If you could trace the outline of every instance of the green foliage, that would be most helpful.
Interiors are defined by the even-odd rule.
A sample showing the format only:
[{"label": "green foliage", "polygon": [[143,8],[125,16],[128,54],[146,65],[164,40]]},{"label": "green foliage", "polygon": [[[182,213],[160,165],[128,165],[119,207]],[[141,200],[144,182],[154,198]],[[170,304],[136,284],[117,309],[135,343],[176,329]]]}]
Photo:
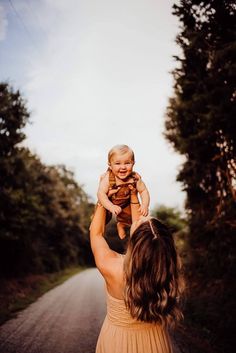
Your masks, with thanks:
[{"label": "green foliage", "polygon": [[0,157],[10,156],[16,145],[25,139],[25,135],[22,131],[22,129],[25,125],[29,119],[29,114],[26,108],[26,103],[21,96],[19,91],[14,92],[12,88],[6,83],[0,83]]},{"label": "green foliage", "polygon": [[[165,136],[171,142],[175,149],[187,158],[176,178],[183,184],[183,188],[187,194],[187,201],[186,206],[189,215],[193,246],[208,245],[220,231],[223,241],[230,242],[232,232],[236,225],[235,220],[236,213],[234,205],[236,197],[235,186],[236,181],[235,142],[236,123],[235,88],[234,84],[236,68],[235,54],[236,20],[236,12],[232,1],[201,1],[185,0],[174,6],[174,12],[181,20],[181,32],[177,37],[177,43],[182,47],[182,54],[176,58],[179,64],[173,73],[175,80],[175,95],[170,100],[165,122],[166,128]],[[217,265],[224,267],[225,260]]]},{"label": "green foliage", "polygon": [[173,235],[173,236],[177,250],[185,265],[188,261],[189,231],[186,217],[177,209],[172,207],[168,207],[164,205],[159,205],[154,208],[151,213],[152,216],[155,217],[168,226]]},{"label": "green foliage", "polygon": [[74,179],[73,173],[67,170],[65,166],[46,166],[42,164],[38,157],[32,154],[27,148],[19,147],[18,143],[22,141],[24,137],[21,129],[25,124],[29,116],[23,100],[20,96],[19,92],[15,93],[5,84],[1,84],[0,89],[0,121],[1,125],[0,136],[0,143],[4,151],[1,155],[0,164],[0,180],[1,184],[0,195],[0,274],[6,276],[32,272],[50,272],[57,271],[73,264],[88,264],[93,262],[89,244],[87,231],[90,220],[92,205],[82,188]]},{"label": "green foliage", "polygon": [[153,209],[152,212],[152,216],[157,218],[169,227],[171,231],[175,233],[182,230],[187,227],[187,223],[185,219],[179,210],[171,207],[163,206],[165,205],[161,205]]},{"label": "green foliage", "polygon": [[[189,244],[191,252],[192,266],[188,268],[192,282],[194,270],[200,276],[197,281],[200,291],[198,314],[199,326],[205,327],[210,332],[216,331],[220,338],[220,324],[215,328],[212,323],[216,320],[213,311],[218,312],[219,317],[225,317],[223,295],[219,301],[212,300],[214,308],[207,312],[207,317],[200,314],[199,306],[205,306],[207,294],[210,301],[211,290],[204,294],[204,286],[201,279],[205,277],[216,293],[218,288],[220,294],[224,287],[226,297],[231,298],[234,288],[225,285],[233,280],[233,264],[235,260],[235,255],[233,251],[233,236],[236,226],[236,210],[235,206],[236,194],[236,164],[235,160],[236,140],[236,116],[235,93],[236,69],[236,13],[235,2],[228,0],[219,1],[183,0],[173,7],[174,13],[179,18],[181,25],[176,41],[183,51],[176,59],[179,66],[173,71],[174,81],[174,96],[170,99],[167,111],[165,124],[166,128],[165,135],[168,140],[178,152],[184,155],[186,159],[176,179],[181,182],[187,194],[186,206],[190,228]],[[224,344],[224,352],[229,351],[230,339],[225,333],[226,340],[217,342],[218,346]],[[225,332],[231,332],[232,317],[227,312],[229,325],[224,326]]]}]

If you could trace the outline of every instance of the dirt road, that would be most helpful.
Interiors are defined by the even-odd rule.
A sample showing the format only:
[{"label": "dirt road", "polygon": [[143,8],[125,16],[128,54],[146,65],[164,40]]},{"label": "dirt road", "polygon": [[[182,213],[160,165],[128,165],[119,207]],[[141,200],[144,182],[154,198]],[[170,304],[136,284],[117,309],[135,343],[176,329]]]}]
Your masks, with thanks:
[{"label": "dirt road", "polygon": [[0,353],[94,353],[97,339],[105,314],[105,299],[103,287],[103,281],[99,273],[96,269],[89,269],[71,278],[64,283],[45,294],[25,310],[20,313],[17,318],[12,319],[0,327]]},{"label": "dirt road", "polygon": [[[53,289],[45,294],[23,311],[18,314],[17,318],[12,319],[0,327],[0,353],[94,353],[97,339],[105,314],[105,296],[103,280],[97,269],[88,269],[79,274],[74,276],[61,285]],[[174,353],[181,353],[176,346]]]}]

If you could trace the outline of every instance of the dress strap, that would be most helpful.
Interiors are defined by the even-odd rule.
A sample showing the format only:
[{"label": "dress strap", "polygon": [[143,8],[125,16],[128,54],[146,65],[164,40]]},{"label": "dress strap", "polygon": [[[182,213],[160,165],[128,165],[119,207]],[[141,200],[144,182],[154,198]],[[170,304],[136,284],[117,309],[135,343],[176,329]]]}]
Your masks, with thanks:
[{"label": "dress strap", "polygon": [[109,186],[112,190],[116,185],[116,182],[114,173],[110,170],[109,171]]}]

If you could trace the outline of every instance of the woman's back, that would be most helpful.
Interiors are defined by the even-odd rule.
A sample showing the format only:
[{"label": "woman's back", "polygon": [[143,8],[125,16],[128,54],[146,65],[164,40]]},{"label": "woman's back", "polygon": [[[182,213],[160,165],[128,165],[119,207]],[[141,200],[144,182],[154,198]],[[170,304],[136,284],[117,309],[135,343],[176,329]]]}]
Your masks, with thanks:
[{"label": "woman's back", "polygon": [[164,328],[159,324],[155,324],[142,322],[132,318],[126,307],[124,300],[115,298],[107,292],[107,314],[101,330],[97,344],[96,353],[167,353],[171,353],[172,350],[168,334]]},{"label": "woman's back", "polygon": [[125,284],[124,277],[124,256],[120,254],[115,262],[110,274],[106,279],[106,287],[105,285],[107,308],[107,314],[100,333],[97,344],[96,353],[171,353],[172,351],[170,340],[167,331],[159,324],[140,321],[132,317],[126,306],[124,299],[124,289]]},{"label": "woman's back", "polygon": [[115,298],[119,299],[123,299],[124,295],[124,255],[116,253],[116,258],[113,259],[112,265],[109,271],[109,274],[105,277],[106,285],[108,292]]}]

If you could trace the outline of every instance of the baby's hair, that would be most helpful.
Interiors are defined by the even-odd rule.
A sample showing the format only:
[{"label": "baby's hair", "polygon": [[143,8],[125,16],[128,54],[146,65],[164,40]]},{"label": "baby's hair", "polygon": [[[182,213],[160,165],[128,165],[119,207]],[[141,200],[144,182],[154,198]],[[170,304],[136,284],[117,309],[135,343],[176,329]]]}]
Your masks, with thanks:
[{"label": "baby's hair", "polygon": [[117,153],[125,154],[125,153],[129,152],[131,156],[132,161],[135,162],[135,159],[133,150],[128,146],[123,144],[124,145],[116,145],[109,151],[108,156],[108,163],[110,163],[113,156]]}]

